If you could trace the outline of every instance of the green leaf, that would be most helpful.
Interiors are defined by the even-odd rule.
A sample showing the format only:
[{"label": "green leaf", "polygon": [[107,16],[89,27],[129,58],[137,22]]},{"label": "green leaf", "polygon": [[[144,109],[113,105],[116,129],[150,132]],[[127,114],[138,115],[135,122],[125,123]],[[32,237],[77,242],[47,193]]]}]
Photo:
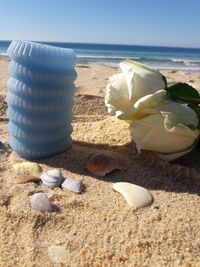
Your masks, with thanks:
[{"label": "green leaf", "polygon": [[200,96],[197,90],[191,86],[185,83],[177,83],[173,85],[166,88],[167,93],[169,97],[173,100],[177,100],[181,101],[185,103],[197,105],[200,104]]},{"label": "green leaf", "polygon": [[189,107],[193,109],[196,113],[199,119],[198,129],[200,129],[200,106],[199,105],[189,104],[188,105]]},{"label": "green leaf", "polygon": [[168,88],[167,87],[167,80],[165,76],[161,74],[162,78],[162,80],[163,80],[165,84],[165,88],[164,89]]}]

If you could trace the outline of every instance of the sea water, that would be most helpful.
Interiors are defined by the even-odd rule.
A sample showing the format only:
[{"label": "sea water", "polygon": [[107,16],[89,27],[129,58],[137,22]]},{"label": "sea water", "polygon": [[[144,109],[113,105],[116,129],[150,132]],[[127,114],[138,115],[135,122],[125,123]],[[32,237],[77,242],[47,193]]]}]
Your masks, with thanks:
[{"label": "sea water", "polygon": [[[99,44],[76,43],[46,42],[46,43],[54,46],[66,48],[70,48],[74,49],[78,59],[78,64],[98,64],[112,66],[118,66],[119,62],[127,58],[149,65],[158,69],[176,69],[190,71],[200,71],[200,48],[186,48],[170,47],[129,45]],[[0,41],[0,56],[7,56],[7,49],[11,41]]]}]

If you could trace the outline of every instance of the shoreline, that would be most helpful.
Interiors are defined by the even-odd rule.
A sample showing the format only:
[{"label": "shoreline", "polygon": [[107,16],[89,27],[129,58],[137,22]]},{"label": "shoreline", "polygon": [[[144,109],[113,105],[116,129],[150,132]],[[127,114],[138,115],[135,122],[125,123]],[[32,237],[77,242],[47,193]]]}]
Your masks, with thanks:
[{"label": "shoreline", "polygon": [[[157,67],[157,68],[155,66],[155,69],[159,69],[158,70],[162,72],[163,71],[173,71],[174,73],[178,71],[181,71],[187,73],[187,72],[190,73],[200,73],[200,69],[198,70],[185,69],[177,68],[171,68],[173,67],[165,68],[161,68]],[[119,67],[118,65],[114,66],[116,65],[103,64],[91,63],[84,63],[86,64],[81,63],[77,63],[77,67],[82,67],[80,66],[87,67],[93,66],[97,66],[101,67],[100,66],[113,68],[118,69]]]},{"label": "shoreline", "polygon": [[[177,66],[176,68],[170,67],[164,67],[154,66],[152,65],[152,67],[161,71],[180,71],[192,73],[200,73],[200,68],[196,70],[196,69],[179,68]],[[77,66],[101,66],[114,68],[118,68],[119,66],[119,64],[117,63],[107,62],[109,63],[94,63],[96,62],[84,63],[79,62],[78,61]],[[10,61],[9,57],[6,55],[4,55],[0,54],[0,60],[5,60]],[[147,63],[146,65],[147,65],[151,66],[151,65]],[[126,59],[125,57],[124,59]]]}]

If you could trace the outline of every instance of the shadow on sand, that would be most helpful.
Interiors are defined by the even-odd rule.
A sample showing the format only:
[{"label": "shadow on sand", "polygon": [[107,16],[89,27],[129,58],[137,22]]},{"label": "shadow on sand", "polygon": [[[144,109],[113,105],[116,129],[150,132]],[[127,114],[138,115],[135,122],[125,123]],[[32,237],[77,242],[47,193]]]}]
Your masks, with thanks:
[{"label": "shadow on sand", "polygon": [[[150,190],[163,190],[167,192],[183,192],[191,194],[196,194],[200,195],[200,152],[195,151],[184,157],[171,163],[159,159],[154,153],[148,152],[144,152],[139,155],[133,143],[129,143],[123,146],[112,146],[105,144],[97,144],[75,141],[74,140],[72,147],[64,153],[50,158],[38,161],[39,163],[46,164],[54,168],[62,168],[70,172],[76,173],[80,175],[89,176],[95,179],[99,179],[111,182],[117,182],[121,181],[134,183]],[[95,176],[86,169],[86,162],[89,156],[98,151],[110,151],[118,153],[126,159],[128,164],[127,170],[117,170],[112,172],[104,177]]]}]

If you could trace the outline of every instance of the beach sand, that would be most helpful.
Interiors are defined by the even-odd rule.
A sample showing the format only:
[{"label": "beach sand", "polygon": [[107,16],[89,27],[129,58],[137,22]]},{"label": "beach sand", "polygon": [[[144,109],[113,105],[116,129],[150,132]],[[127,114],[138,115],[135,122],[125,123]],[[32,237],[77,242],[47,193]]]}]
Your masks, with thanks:
[{"label": "beach sand", "polygon": [[[81,195],[59,188],[49,189],[45,186],[32,183],[18,185],[12,167],[14,163],[25,161],[19,158],[8,148],[6,153],[0,155],[0,267],[35,266],[41,267],[74,266],[113,266],[139,267],[150,266],[154,267],[161,266],[200,266],[200,152],[196,151],[173,163],[169,163],[159,159],[153,153],[143,152],[140,156],[131,140],[128,124],[108,116],[104,103],[104,97],[105,87],[109,76],[117,72],[117,68],[108,67],[93,65],[95,66],[77,66],[78,78],[76,82],[77,91],[75,95],[73,129],[73,145],[68,151],[55,157],[39,161],[44,171],[54,168],[60,168],[64,176],[82,181],[86,189]],[[86,161],[88,157],[98,151],[111,151],[119,153],[126,159],[128,166],[127,170],[117,170],[102,178],[91,174],[86,168]],[[150,206],[137,210],[130,208],[123,197],[112,189],[112,182],[125,181],[146,187],[152,194],[155,200]],[[0,59],[0,140],[4,143],[8,142],[8,133],[6,127],[8,120],[6,116],[6,82],[8,78],[7,70],[8,60]],[[31,210],[28,197],[35,192],[46,192],[55,209],[54,213],[42,213]],[[162,72],[170,82],[180,81],[189,83],[200,91],[200,73],[195,73],[169,70]],[[66,257],[61,264],[48,253],[51,246],[61,246],[65,249]]]}]

